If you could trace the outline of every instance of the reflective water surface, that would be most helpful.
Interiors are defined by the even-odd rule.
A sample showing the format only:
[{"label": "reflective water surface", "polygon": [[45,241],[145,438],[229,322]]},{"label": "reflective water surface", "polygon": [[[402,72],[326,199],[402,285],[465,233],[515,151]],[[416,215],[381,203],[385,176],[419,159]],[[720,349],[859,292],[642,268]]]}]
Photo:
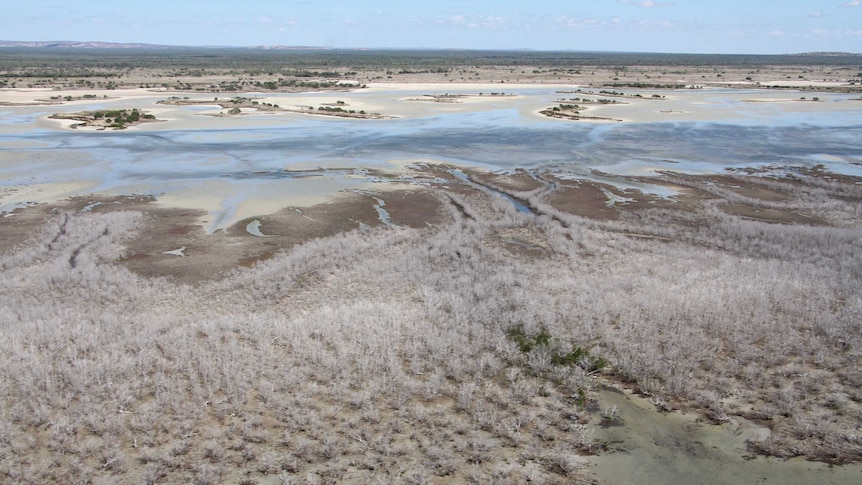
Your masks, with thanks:
[{"label": "reflective water surface", "polygon": [[[208,210],[221,213],[222,222],[234,221],[236,202],[261,194],[308,197],[357,185],[363,179],[357,168],[386,168],[391,160],[427,159],[493,169],[536,168],[589,176],[592,169],[621,174],[647,174],[656,169],[713,173],[731,167],[821,164],[838,173],[862,175],[862,102],[847,95],[821,95],[819,102],[792,102],[799,93],[755,91],[687,90],[668,92],[664,101],[626,99],[618,106],[600,107],[589,113],[645,121],[596,123],[549,119],[536,113],[573,94],[546,87],[512,89],[509,96],[456,105],[410,101],[429,91],[326,93],[295,95],[254,95],[286,106],[345,99],[352,103],[366,103],[399,118],[380,120],[328,118],[288,113],[219,118],[200,114],[214,106],[168,106],[155,104],[162,96],[52,106],[10,107],[0,110],[0,185],[5,188],[76,181],[87,182],[71,191],[190,196],[195,190],[216,183],[219,201],[210,200]],[[105,108],[139,107],[170,120],[126,130],[100,132],[64,129],[45,116],[57,112]],[[334,168],[324,183],[313,184],[292,170]],[[0,201],[0,210],[7,210],[25,201],[8,190]]]}]

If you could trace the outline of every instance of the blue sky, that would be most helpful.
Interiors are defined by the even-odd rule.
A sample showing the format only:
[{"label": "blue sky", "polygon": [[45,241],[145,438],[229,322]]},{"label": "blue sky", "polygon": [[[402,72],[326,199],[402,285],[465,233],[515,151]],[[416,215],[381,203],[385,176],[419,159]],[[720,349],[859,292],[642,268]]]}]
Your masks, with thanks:
[{"label": "blue sky", "polygon": [[837,51],[862,52],[862,0],[794,0],[772,1],[750,0],[593,0],[589,1],[553,0],[514,1],[510,0],[350,0],[283,1],[275,0],[239,0],[227,3],[216,0],[156,0],[136,1],[114,0],[27,0],[7,2],[0,17],[0,41],[68,40],[147,43],[181,45],[291,45],[295,46],[587,50],[715,53],[789,53],[811,51]]}]

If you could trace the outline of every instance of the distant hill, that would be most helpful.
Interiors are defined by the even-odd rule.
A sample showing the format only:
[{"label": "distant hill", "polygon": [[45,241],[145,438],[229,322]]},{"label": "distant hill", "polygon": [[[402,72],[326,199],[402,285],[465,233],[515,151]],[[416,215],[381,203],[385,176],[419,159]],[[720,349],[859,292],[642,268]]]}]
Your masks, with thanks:
[{"label": "distant hill", "polygon": [[22,41],[4,41],[0,40],[0,47],[20,47],[43,48],[93,48],[104,49],[108,48],[127,49],[139,49],[143,48],[150,49],[162,49],[175,48],[178,46],[169,46],[152,44],[136,43],[116,43],[92,41],[34,41],[30,42]]},{"label": "distant hill", "polygon": [[[441,52],[485,52],[488,50],[456,49],[411,49],[389,48],[338,48],[311,46],[262,45],[254,46],[185,46],[139,43],[123,43],[92,41],[8,41],[0,40],[0,48],[77,49],[176,50],[211,49],[222,49],[286,51],[393,51],[401,50],[412,52],[434,51]],[[834,52],[806,52],[802,53],[770,55],[742,54],[647,53],[572,51],[561,50],[548,52],[573,52],[581,54],[599,54],[630,55],[639,57],[662,56],[693,56],[720,57],[725,56],[759,58],[812,57],[831,57],[835,58],[862,57],[862,53]],[[512,53],[539,54],[546,51],[538,51],[530,49],[504,49],[491,51]]]},{"label": "distant hill", "polygon": [[324,47],[302,46],[285,46],[281,45],[267,46],[234,47],[222,46],[183,46],[137,43],[120,43],[93,41],[6,41],[0,40],[0,47],[33,48],[51,48],[98,49],[168,49],[172,50],[181,49],[232,48],[237,48],[273,50],[324,50],[329,49]]},{"label": "distant hill", "polygon": [[805,53],[789,54],[791,56],[814,57],[852,57],[857,56],[862,57],[862,53],[836,52],[803,52]]}]

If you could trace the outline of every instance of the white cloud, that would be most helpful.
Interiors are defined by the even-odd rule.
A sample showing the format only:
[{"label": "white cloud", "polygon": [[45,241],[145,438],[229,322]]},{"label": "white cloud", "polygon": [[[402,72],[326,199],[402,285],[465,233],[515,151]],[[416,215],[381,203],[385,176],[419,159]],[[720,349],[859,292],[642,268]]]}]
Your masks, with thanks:
[{"label": "white cloud", "polygon": [[497,28],[505,26],[507,22],[506,18],[497,16],[493,17],[479,15],[481,16],[472,16],[456,15],[449,18],[449,23],[455,25],[460,26],[465,25],[470,28]]},{"label": "white cloud", "polygon": [[271,23],[272,21],[273,20],[269,17],[264,16],[259,18],[259,22],[263,24]]},{"label": "white cloud", "polygon": [[812,30],[810,36],[823,38],[826,37],[834,38],[849,37],[857,37],[862,36],[862,30],[834,30],[816,29]]},{"label": "white cloud", "polygon": [[779,30],[774,30],[770,32],[766,35],[777,37],[781,37],[785,35],[785,34],[783,31]]},{"label": "white cloud", "polygon": [[840,6],[847,7],[855,7],[860,6],[861,3],[862,5],[862,1],[858,0],[852,0]]},{"label": "white cloud", "polygon": [[666,33],[671,32],[675,33],[702,30],[706,27],[700,25],[674,22],[669,20],[652,20],[643,18],[624,20],[618,17],[604,18],[585,18],[564,16],[554,19],[555,24],[564,28],[572,30],[591,30],[596,31],[613,29],[618,30],[623,30],[629,33],[646,34],[660,32]]},{"label": "white cloud", "polygon": [[808,17],[813,18],[817,18],[824,17],[825,15],[822,11],[818,10],[807,15]]},{"label": "white cloud", "polygon": [[483,17],[481,25],[484,27],[489,27],[494,28],[503,27],[507,22],[504,17],[494,16],[496,17]]},{"label": "white cloud", "polygon": [[664,2],[652,0],[618,0],[618,2],[627,5],[639,6],[640,7],[645,8],[668,7],[674,5],[674,2]]},{"label": "white cloud", "polygon": [[592,18],[580,18],[564,16],[555,19],[556,23],[560,24],[569,29],[584,29],[601,27],[607,24],[603,20]]}]

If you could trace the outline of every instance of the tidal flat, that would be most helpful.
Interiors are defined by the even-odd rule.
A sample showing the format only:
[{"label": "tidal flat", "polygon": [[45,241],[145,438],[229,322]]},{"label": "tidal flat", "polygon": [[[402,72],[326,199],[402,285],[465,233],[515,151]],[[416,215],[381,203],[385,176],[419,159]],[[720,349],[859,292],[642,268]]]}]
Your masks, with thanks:
[{"label": "tidal flat", "polygon": [[[414,483],[743,483],[858,483],[862,477],[862,107],[855,93],[709,87],[694,89],[620,89],[623,103],[587,104],[589,114],[622,121],[553,119],[540,111],[576,97],[606,98],[593,87],[570,85],[425,83],[358,86],[341,92],[242,93],[243,98],[297,110],[283,112],[247,110],[227,117],[219,105],[158,103],[174,94],[144,88],[55,105],[27,104],[20,93],[0,110],[0,306],[4,342],[0,346],[2,480],[39,484],[79,476],[81,482]],[[165,121],[116,130],[82,131],[48,118],[55,113],[139,108]],[[354,119],[301,112],[324,105],[386,115],[384,119]],[[233,93],[181,93],[202,103]]]}]

